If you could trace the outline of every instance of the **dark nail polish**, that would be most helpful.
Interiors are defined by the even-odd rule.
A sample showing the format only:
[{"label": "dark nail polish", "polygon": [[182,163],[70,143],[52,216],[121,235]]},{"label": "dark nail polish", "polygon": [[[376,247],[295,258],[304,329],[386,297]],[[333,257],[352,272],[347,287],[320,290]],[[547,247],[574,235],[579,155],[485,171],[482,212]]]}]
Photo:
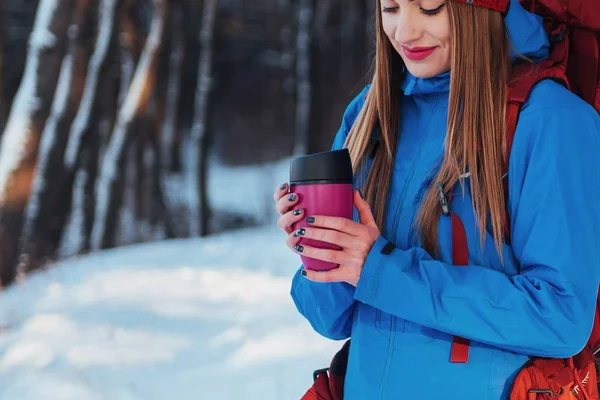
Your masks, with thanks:
[{"label": "dark nail polish", "polygon": [[303,228],[298,229],[295,233],[296,238],[298,236],[305,236],[305,229]]},{"label": "dark nail polish", "polygon": [[300,273],[301,275],[306,276],[307,274],[308,273],[304,270],[301,270]]},{"label": "dark nail polish", "polygon": [[364,199],[363,193],[362,193],[361,189],[358,189],[359,195],[360,197]]},{"label": "dark nail polish", "polygon": [[302,253],[304,249],[304,247],[300,245],[296,245],[295,248],[297,252]]},{"label": "dark nail polish", "polygon": [[306,220],[307,223],[313,223],[315,222],[315,218],[313,217],[307,217]]},{"label": "dark nail polish", "polygon": [[289,196],[288,199],[291,203],[292,202],[296,200],[296,196],[297,195],[293,194]]},{"label": "dark nail polish", "polygon": [[300,209],[296,209],[295,211],[294,209],[293,215],[295,216],[299,216],[302,212],[304,210]]},{"label": "dark nail polish", "polygon": [[281,189],[279,190],[285,190],[287,188],[287,184],[285,183],[283,184],[281,184],[279,188]]}]

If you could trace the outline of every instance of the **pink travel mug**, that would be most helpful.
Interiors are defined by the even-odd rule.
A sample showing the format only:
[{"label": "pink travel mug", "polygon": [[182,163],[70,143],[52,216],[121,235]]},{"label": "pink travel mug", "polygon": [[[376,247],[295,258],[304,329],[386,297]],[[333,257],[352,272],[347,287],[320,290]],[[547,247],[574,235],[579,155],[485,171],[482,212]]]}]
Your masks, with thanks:
[{"label": "pink travel mug", "polygon": [[[290,174],[290,192],[297,194],[299,200],[295,208],[302,208],[304,217],[319,215],[333,216],[353,219],[353,173],[350,155],[347,149],[313,154],[294,158],[291,163]],[[301,259],[305,268],[320,271],[335,269],[340,265],[311,258],[301,255]],[[323,242],[305,238],[301,238],[298,244],[319,248],[341,250],[338,246]],[[294,230],[310,225],[303,219],[292,226]]]}]

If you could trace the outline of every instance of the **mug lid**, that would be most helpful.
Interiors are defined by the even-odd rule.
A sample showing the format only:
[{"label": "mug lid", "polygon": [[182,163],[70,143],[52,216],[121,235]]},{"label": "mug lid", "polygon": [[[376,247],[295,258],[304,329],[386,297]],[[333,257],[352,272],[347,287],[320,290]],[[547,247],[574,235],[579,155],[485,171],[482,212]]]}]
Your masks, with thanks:
[{"label": "mug lid", "polygon": [[291,161],[290,172],[290,183],[293,184],[303,183],[316,181],[326,183],[353,183],[353,172],[350,154],[347,148],[344,149],[317,153],[304,156],[296,157]]}]

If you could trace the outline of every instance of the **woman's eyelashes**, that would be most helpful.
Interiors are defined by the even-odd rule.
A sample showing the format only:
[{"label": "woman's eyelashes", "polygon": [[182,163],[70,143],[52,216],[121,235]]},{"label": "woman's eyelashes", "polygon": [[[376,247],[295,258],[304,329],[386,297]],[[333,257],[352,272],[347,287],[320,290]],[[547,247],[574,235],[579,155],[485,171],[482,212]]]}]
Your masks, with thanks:
[{"label": "woman's eyelashes", "polygon": [[439,14],[442,10],[442,9],[446,4],[447,3],[442,3],[440,6],[434,9],[428,9],[420,8],[420,11],[424,14],[429,16],[433,16]]},{"label": "woman's eyelashes", "polygon": [[[447,3],[442,3],[440,6],[434,9],[427,9],[420,7],[420,12],[428,16],[434,16],[440,13],[442,9],[446,4]],[[392,7],[385,7],[385,6],[382,8],[382,12],[387,13],[395,13],[399,8],[398,6]]]}]

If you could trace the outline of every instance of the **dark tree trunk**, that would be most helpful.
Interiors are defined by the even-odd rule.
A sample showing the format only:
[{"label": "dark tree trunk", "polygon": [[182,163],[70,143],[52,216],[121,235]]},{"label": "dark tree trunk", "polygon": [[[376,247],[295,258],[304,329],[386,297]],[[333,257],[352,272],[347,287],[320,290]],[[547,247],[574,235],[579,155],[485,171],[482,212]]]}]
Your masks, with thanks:
[{"label": "dark tree trunk", "polygon": [[192,157],[189,173],[192,178],[190,192],[190,236],[203,236],[207,234],[208,221],[209,217],[208,202],[206,190],[207,172],[207,149],[206,132],[208,112],[208,100],[211,87],[212,71],[212,53],[215,21],[219,2],[218,0],[204,0],[200,33],[200,56],[196,94],[194,119],[190,137],[191,141]]},{"label": "dark tree trunk", "polygon": [[297,156],[306,154],[309,149],[312,96],[311,68],[312,58],[313,37],[312,33],[314,16],[314,0],[300,0],[298,4],[297,13],[296,63],[296,110],[295,137],[293,154]]},{"label": "dark tree trunk", "polygon": [[[123,187],[123,206],[120,212],[119,219],[118,234],[114,241],[120,244],[131,244],[140,240],[140,226],[143,194],[140,190],[140,185],[143,175],[141,167],[141,133],[138,129],[131,136],[127,150],[127,155],[122,175]],[[133,16],[135,10],[133,0],[126,0],[120,14],[120,49],[119,53],[120,57],[121,77],[119,93],[118,108],[121,109],[127,96],[135,71],[135,67],[141,51],[140,47],[143,42],[140,37],[141,31],[138,22]],[[134,124],[131,129],[140,128]]]},{"label": "dark tree trunk", "polygon": [[118,186],[122,182],[120,174],[125,159],[124,155],[132,125],[146,109],[156,73],[158,61],[158,54],[161,47],[166,10],[165,0],[154,0],[154,15],[146,43],[124,103],[118,114],[116,123],[111,136],[103,161],[97,185],[96,209],[91,241],[92,250],[104,249],[110,246],[111,233],[116,231],[117,216],[120,209],[122,196]]},{"label": "dark tree trunk", "polygon": [[87,38],[89,22],[89,0],[77,0],[73,21],[68,30],[69,40],[67,53],[63,60],[50,115],[45,124],[37,157],[37,163],[32,189],[26,209],[20,243],[20,267],[27,271],[38,268],[56,249],[56,235],[60,230],[60,222],[53,217],[56,203],[49,199],[57,199],[56,180],[63,176],[62,159],[67,143],[69,127],[73,121],[82,96],[87,60],[87,50],[85,46]]},{"label": "dark tree trunk", "polygon": [[162,151],[161,162],[165,172],[169,172],[174,171],[174,164],[173,160],[179,150],[176,139],[176,133],[179,127],[178,110],[181,90],[184,51],[182,6],[178,3],[172,6],[171,17],[171,51],[169,59],[169,64],[167,88],[167,93],[164,122],[161,137],[161,145]]},{"label": "dark tree trunk", "polygon": [[50,107],[65,49],[64,43],[68,27],[70,23],[74,4],[72,0],[41,0],[30,40],[26,68],[18,91],[12,106],[3,136],[0,151],[0,280],[5,284],[13,280],[15,273],[15,266],[25,207],[30,193],[36,161],[37,152],[44,123],[50,111]]},{"label": "dark tree trunk", "polygon": [[3,132],[5,126],[7,114],[7,109],[5,101],[4,90],[4,80],[6,79],[5,75],[4,66],[4,52],[5,48],[4,43],[6,37],[5,32],[4,14],[3,7],[4,5],[2,0],[0,0],[0,132]]}]

